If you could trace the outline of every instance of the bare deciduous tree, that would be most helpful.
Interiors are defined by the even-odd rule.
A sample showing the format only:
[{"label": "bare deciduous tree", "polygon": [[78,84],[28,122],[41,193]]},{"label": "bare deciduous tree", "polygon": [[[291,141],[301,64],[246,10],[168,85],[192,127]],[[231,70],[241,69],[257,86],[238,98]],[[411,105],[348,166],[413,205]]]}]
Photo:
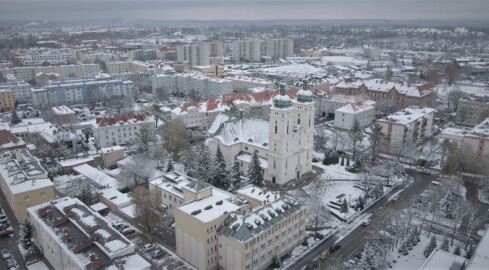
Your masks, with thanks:
[{"label": "bare deciduous tree", "polygon": [[157,189],[150,191],[146,187],[142,186],[136,186],[133,192],[133,196],[132,200],[134,204],[134,212],[135,220],[140,224],[146,228],[149,232],[153,231],[156,225],[161,219],[162,215],[161,206],[162,201],[161,194]]},{"label": "bare deciduous tree", "polygon": [[460,66],[456,63],[451,62],[453,63],[448,63],[445,68],[445,76],[449,86],[451,86],[458,78],[460,74]]},{"label": "bare deciduous tree", "polygon": [[174,155],[174,159],[178,161],[178,155],[180,152],[188,147],[188,132],[186,127],[183,121],[179,119],[173,119],[166,122],[162,127],[162,136],[164,141],[164,145],[168,153],[172,153]]}]

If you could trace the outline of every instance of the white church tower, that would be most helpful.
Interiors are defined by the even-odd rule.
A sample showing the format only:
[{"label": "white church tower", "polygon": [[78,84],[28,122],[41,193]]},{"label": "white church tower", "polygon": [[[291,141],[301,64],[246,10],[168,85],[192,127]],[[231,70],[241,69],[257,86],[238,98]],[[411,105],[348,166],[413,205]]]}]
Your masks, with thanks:
[{"label": "white church tower", "polygon": [[285,94],[285,86],[281,84],[280,94],[274,98],[274,104],[271,108],[269,118],[268,169],[266,179],[271,182],[280,185],[286,184],[292,180],[300,178],[303,174],[312,171],[312,157],[314,126],[314,103],[312,99],[312,93],[308,90],[306,81],[304,81],[304,88],[297,93],[297,99],[293,101]]}]

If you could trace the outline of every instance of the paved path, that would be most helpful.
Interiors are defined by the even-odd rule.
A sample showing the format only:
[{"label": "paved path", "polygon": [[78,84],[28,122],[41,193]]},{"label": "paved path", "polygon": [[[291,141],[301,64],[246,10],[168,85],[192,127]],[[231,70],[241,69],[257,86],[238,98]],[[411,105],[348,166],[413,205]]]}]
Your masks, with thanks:
[{"label": "paved path", "polygon": [[[375,229],[384,225],[384,221],[389,219],[401,210],[407,207],[411,200],[415,198],[424,191],[437,176],[431,175],[424,175],[412,170],[407,170],[408,174],[414,177],[414,182],[402,191],[397,202],[387,200],[391,197],[388,195],[371,205],[364,215],[371,215],[372,223],[366,227],[361,226],[355,227],[359,224],[355,221],[353,225],[344,225],[348,227],[352,226],[352,232],[338,242],[342,245],[341,249],[331,255],[326,261],[322,262],[322,269],[326,269],[326,266],[335,264],[338,262],[346,261],[363,248],[371,234]],[[288,268],[289,269],[300,269],[319,256],[324,251],[334,244],[339,238],[338,234],[334,234]],[[392,193],[398,191],[400,188],[395,188]]]}]

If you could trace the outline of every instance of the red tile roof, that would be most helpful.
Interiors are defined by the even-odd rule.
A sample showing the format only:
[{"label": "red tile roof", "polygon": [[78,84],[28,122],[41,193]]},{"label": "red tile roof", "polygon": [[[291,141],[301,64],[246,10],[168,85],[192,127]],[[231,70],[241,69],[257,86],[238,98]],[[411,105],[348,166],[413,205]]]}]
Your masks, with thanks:
[{"label": "red tile roof", "polygon": [[138,121],[143,121],[150,115],[149,111],[144,113],[133,113],[121,115],[118,115],[111,117],[96,118],[96,124],[100,127],[111,126],[120,122],[120,121],[124,121],[126,124],[129,120],[134,119]]},{"label": "red tile roof", "polygon": [[18,138],[8,130],[0,130],[0,145],[8,144],[9,143],[14,142],[12,143],[17,143],[19,142],[19,138]]}]

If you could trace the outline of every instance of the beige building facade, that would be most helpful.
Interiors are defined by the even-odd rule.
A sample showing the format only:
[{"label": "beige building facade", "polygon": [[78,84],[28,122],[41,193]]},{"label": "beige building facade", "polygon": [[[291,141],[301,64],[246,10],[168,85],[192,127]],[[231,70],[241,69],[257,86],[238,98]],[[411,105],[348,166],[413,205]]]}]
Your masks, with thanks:
[{"label": "beige building facade", "polygon": [[458,104],[456,113],[455,122],[457,125],[468,126],[474,126],[480,123],[489,116],[489,98],[485,97],[467,97],[461,99]]},{"label": "beige building facade", "polygon": [[3,153],[0,162],[0,187],[7,201],[15,214],[18,221],[22,223],[27,214],[27,208],[38,205],[55,199],[54,188],[53,184],[47,177],[47,173],[38,162],[30,153],[27,149],[20,149]]}]

